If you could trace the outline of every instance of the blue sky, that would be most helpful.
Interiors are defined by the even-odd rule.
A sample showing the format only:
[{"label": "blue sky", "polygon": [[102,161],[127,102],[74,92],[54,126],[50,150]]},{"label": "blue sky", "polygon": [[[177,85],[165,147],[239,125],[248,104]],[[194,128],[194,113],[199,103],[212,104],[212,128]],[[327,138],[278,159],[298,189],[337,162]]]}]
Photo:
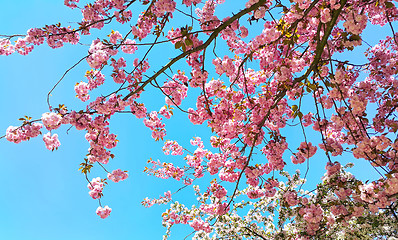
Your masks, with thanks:
[{"label": "blue sky", "polygon": [[[61,146],[58,151],[51,152],[46,149],[41,137],[15,145],[2,138],[0,146],[0,163],[3,170],[0,179],[2,186],[0,205],[4,208],[0,224],[0,239],[30,239],[34,240],[59,239],[102,239],[117,238],[140,239],[161,239],[165,229],[161,225],[161,217],[164,207],[155,207],[146,210],[140,203],[146,196],[157,197],[168,189],[168,181],[160,181],[142,172],[148,158],[162,158],[161,144],[153,141],[147,128],[143,126],[142,121],[131,115],[115,116],[110,129],[118,134],[119,146],[114,151],[116,158],[108,164],[107,168],[111,170],[119,168],[129,171],[130,178],[124,182],[109,184],[104,190],[103,205],[109,205],[113,210],[110,218],[103,220],[94,213],[99,204],[88,195],[87,183],[83,175],[77,171],[87,152],[88,144],[84,138],[84,132],[71,129],[67,135],[67,125],[56,131],[60,136]],[[62,76],[63,72],[87,53],[87,46],[74,46],[53,50],[44,45],[36,48],[29,56],[14,55],[0,58],[1,79],[0,87],[3,91],[0,107],[3,112],[0,125],[4,133],[8,125],[19,125],[18,118],[25,115],[40,118],[42,113],[48,111],[46,96],[52,85]],[[0,1],[2,6],[0,10],[0,34],[24,33],[31,27],[39,27],[50,23],[77,21],[81,19],[81,11],[73,11],[63,6],[63,1]],[[82,106],[74,96],[74,84],[84,79],[84,72],[90,68],[84,63],[71,73],[54,93],[51,99],[52,104],[64,103],[71,108],[75,109]],[[94,171],[90,174],[89,179],[99,176],[106,177],[104,171]],[[153,100],[152,107],[164,105],[164,97]],[[91,40],[84,39],[82,42],[90,44]],[[180,239],[176,231],[175,238]]]},{"label": "blue sky", "polygon": [[[149,209],[142,207],[140,203],[145,197],[157,197],[167,190],[177,190],[181,184],[171,180],[159,180],[142,173],[148,159],[171,160],[178,164],[182,163],[182,158],[166,158],[161,151],[162,143],[153,141],[148,130],[141,121],[129,114],[122,114],[114,117],[111,122],[111,131],[118,135],[119,144],[112,152],[117,156],[107,166],[108,171],[119,168],[129,171],[130,176],[127,181],[109,184],[104,190],[103,205],[109,205],[113,210],[109,219],[102,220],[94,213],[99,204],[88,195],[87,183],[83,175],[77,170],[87,152],[88,144],[84,138],[84,132],[72,129],[67,133],[68,126],[64,126],[54,132],[60,136],[61,146],[57,151],[51,152],[46,149],[40,137],[18,144],[9,143],[4,139],[0,139],[0,165],[3,170],[0,175],[2,216],[0,220],[0,239],[18,240],[22,239],[39,240],[66,239],[94,239],[99,240],[113,238],[142,239],[160,239],[166,229],[161,226],[161,213],[165,210],[164,206],[155,206]],[[4,132],[9,125],[18,126],[18,118],[28,115],[35,119],[40,118],[42,113],[48,111],[46,100],[47,93],[65,71],[86,54],[88,46],[69,46],[54,50],[42,45],[27,56],[13,55],[6,57],[0,57],[0,88],[3,92],[0,96],[0,110],[3,114],[0,120],[0,130]],[[37,27],[60,22],[66,25],[81,20],[81,13],[77,10],[71,10],[63,5],[63,1],[59,0],[6,1],[0,0],[0,34],[23,34],[31,27]],[[173,121],[165,121],[168,134],[166,138],[176,140],[187,146],[191,137],[200,136],[205,140],[205,146],[209,147],[208,138],[211,132],[204,126],[194,126],[188,122],[185,114],[176,111]],[[66,104],[69,108],[76,109],[83,106],[75,96],[73,87],[76,82],[84,81],[84,73],[90,67],[84,62],[70,73],[54,92],[51,101],[54,106],[59,103]],[[156,49],[149,57],[153,64],[155,70],[176,53],[170,54],[173,46],[169,44],[169,48]],[[164,97],[150,91],[142,95],[149,110],[157,110],[164,105]],[[172,232],[172,239],[183,239],[192,229],[177,227]],[[312,165],[312,169],[323,169],[308,176],[318,181],[326,162],[321,161]],[[103,178],[107,175],[98,168],[89,175],[90,179],[99,176]],[[188,193],[181,193],[176,196],[178,200],[187,200],[191,205],[192,199]],[[182,105],[186,108],[194,103],[195,98],[191,97]],[[228,7],[226,14],[243,7],[243,1],[238,8]],[[91,44],[92,38],[82,38],[81,43]],[[368,33],[369,41],[374,44],[373,34]],[[111,28],[107,28],[107,32],[103,35],[109,34]],[[105,88],[113,89],[110,83]],[[296,133],[289,136],[295,139]],[[160,60],[152,62],[155,58]]]}]

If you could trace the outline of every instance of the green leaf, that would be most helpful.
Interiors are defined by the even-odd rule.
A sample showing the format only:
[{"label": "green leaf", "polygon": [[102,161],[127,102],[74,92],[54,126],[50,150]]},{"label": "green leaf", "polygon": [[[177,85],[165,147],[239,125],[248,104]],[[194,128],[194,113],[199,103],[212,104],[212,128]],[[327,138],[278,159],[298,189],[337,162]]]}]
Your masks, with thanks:
[{"label": "green leaf", "polygon": [[350,36],[349,40],[353,41],[357,41],[361,40],[361,36],[357,35],[354,35]]},{"label": "green leaf", "polygon": [[301,120],[303,116],[303,113],[302,112],[298,112],[297,115],[299,118]]},{"label": "green leaf", "polygon": [[180,41],[178,42],[176,42],[175,47],[175,49],[179,49],[182,45],[182,42]]},{"label": "green leaf", "polygon": [[315,84],[309,84],[308,86],[311,90],[315,91],[317,89],[317,85]]},{"label": "green leaf", "polygon": [[385,3],[386,7],[387,8],[393,8],[395,5],[391,2],[387,2]]},{"label": "green leaf", "polygon": [[187,38],[185,41],[186,46],[190,46],[193,45],[193,41],[191,39]]}]

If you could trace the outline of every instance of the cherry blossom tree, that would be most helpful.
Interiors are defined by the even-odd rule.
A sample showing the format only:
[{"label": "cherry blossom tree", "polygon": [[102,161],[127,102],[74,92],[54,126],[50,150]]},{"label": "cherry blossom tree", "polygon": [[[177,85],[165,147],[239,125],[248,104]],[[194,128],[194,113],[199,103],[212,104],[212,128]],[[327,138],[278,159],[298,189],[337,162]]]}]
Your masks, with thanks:
[{"label": "cherry blossom tree", "polygon": [[[74,65],[87,65],[87,71],[74,87],[77,97],[85,104],[85,108],[73,110],[62,104],[53,105],[50,98],[53,91],[73,67],[67,70],[47,95],[48,112],[22,118],[20,123],[8,127],[3,138],[16,144],[40,136],[49,150],[53,151],[62,146],[56,131],[63,124],[85,132],[85,138],[90,146],[80,165],[80,171],[87,180],[88,194],[100,204],[96,212],[101,218],[107,218],[113,209],[100,202],[109,181],[118,182],[129,178],[126,169],[107,170],[106,164],[116,156],[111,151],[118,144],[117,136],[108,129],[114,115],[129,113],[142,120],[145,127],[149,128],[154,141],[164,141],[164,155],[173,155],[183,161],[169,162],[150,159],[145,172],[158,178],[181,181],[181,189],[169,189],[159,198],[142,200],[145,207],[166,203],[169,207],[162,215],[167,239],[174,224],[190,225],[193,239],[386,239],[398,235],[397,197],[398,191],[398,143],[396,135],[398,128],[397,110],[398,104],[398,44],[393,22],[398,21],[398,10],[393,0],[248,0],[224,18],[218,10],[232,3],[222,0],[98,0],[84,4],[76,0],[64,0],[66,6],[82,13],[82,20],[71,26],[57,24],[29,29],[25,35],[0,35],[0,55],[20,54],[26,55],[33,51],[40,51],[40,45],[44,44],[57,49],[67,44],[79,44],[81,40],[90,37],[94,39],[87,49],[87,55]],[[188,144],[167,139],[166,122],[172,122],[176,111],[181,111],[192,124],[208,126],[213,134],[208,140],[196,135]],[[359,178],[348,171],[354,164],[343,164],[345,158],[366,162],[377,176],[376,180]],[[310,160],[321,162],[325,168],[320,182],[312,189],[306,189],[306,180],[311,164]],[[158,47],[172,47],[175,54],[159,68],[151,67],[158,60],[147,58],[148,53]],[[367,43],[364,31],[372,26],[384,27],[391,33],[373,46]],[[144,90],[165,96],[164,106],[159,109],[148,109],[141,97]],[[174,198],[175,192],[191,186],[198,201],[196,205],[188,206]],[[344,54],[357,51],[361,47],[365,47],[363,64],[345,59]],[[196,105],[183,108],[184,99],[194,94]],[[88,178],[92,168],[104,169],[104,175]],[[101,85],[110,80],[118,85],[114,90]],[[293,132],[302,143],[289,143]],[[293,170],[300,166],[307,168],[304,174]],[[208,185],[196,185],[201,177]],[[176,19],[178,15],[185,16],[186,22]],[[91,94],[94,89],[101,91],[100,95]],[[108,24],[115,30],[105,32]],[[134,9],[145,9],[140,14]]]}]

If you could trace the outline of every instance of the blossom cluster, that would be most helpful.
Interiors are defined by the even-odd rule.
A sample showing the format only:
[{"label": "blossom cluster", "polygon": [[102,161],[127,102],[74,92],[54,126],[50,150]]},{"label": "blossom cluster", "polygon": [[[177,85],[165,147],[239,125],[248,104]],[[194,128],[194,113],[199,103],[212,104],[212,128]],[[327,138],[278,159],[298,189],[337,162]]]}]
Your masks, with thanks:
[{"label": "blossom cluster", "polygon": [[[84,4],[76,0],[64,0],[65,6],[82,11],[82,19],[75,28],[55,24],[29,29],[26,35],[9,36],[0,39],[0,55],[9,55],[15,52],[26,55],[45,42],[52,48],[63,47],[65,43],[77,44],[82,36],[97,33],[93,29],[107,31],[104,25],[113,23],[127,25],[127,32],[112,30],[98,37],[94,36],[84,60],[89,68],[84,75],[87,80],[78,82],[74,87],[76,95],[86,106],[81,110],[67,110],[65,106],[52,107],[35,121],[26,116],[19,127],[8,126],[5,137],[9,142],[18,143],[39,136],[44,126],[49,132],[42,135],[46,148],[52,151],[61,146],[56,131],[62,125],[70,125],[79,130],[84,130],[89,147],[80,169],[87,179],[91,168],[98,165],[106,170],[108,181],[119,182],[128,178],[127,172],[119,169],[109,172],[104,168],[115,155],[110,151],[118,145],[117,135],[111,131],[111,121],[116,113],[129,113],[140,119],[157,142],[166,137],[166,126],[162,118],[170,119],[176,109],[181,110],[192,124],[208,126],[211,132],[210,140],[195,135],[186,148],[184,141],[165,140],[162,149],[165,155],[180,156],[187,152],[182,161],[166,162],[150,159],[144,172],[162,179],[172,178],[187,186],[198,180],[208,183],[203,193],[194,185],[198,205],[189,207],[172,200],[171,190],[157,199],[145,199],[142,205],[149,207],[155,204],[171,203],[162,216],[164,225],[169,229],[176,224],[189,225],[195,232],[195,239],[225,238],[234,239],[242,236],[267,239],[360,239],[366,232],[371,238],[388,235],[388,231],[396,226],[396,196],[398,192],[398,143],[395,134],[398,130],[397,69],[398,56],[397,35],[387,37],[365,51],[366,65],[355,64],[340,58],[341,53],[354,50],[362,44],[363,34],[369,23],[382,26],[397,21],[398,8],[390,1],[326,1],[292,0],[289,4],[278,1],[247,0],[235,14],[221,18],[218,13],[222,10],[224,0],[182,0],[129,1],[121,0],[99,0]],[[327,166],[322,181],[311,192],[302,190],[307,186],[298,171],[292,176],[287,171],[299,164],[306,163],[309,172],[311,157]],[[383,177],[372,181],[357,179],[339,162],[352,156],[375,169]],[[160,45],[170,47],[178,53],[155,72],[150,71],[158,64],[148,54]],[[97,177],[88,182],[89,194],[94,200],[102,197],[106,179]],[[145,102],[147,91],[151,94],[161,93],[166,105],[161,107]],[[112,78],[110,85],[117,86],[115,90],[97,94],[104,88],[105,74]],[[107,218],[112,210],[107,206],[102,207],[101,203],[96,212],[102,218]],[[181,13],[192,21],[184,26],[174,16]],[[133,15],[134,4],[141,4],[146,8],[141,14]],[[196,14],[183,12],[185,8],[194,6]],[[291,150],[295,141],[300,144],[296,150]],[[206,140],[211,143],[211,148],[205,149]],[[266,20],[267,15],[281,19]],[[376,225],[373,232],[364,230]],[[187,72],[177,69],[183,66],[187,67]],[[348,232],[349,225],[358,227]],[[136,22],[132,22],[133,16],[137,16]],[[289,155],[291,163],[285,160]]]},{"label": "blossom cluster", "polygon": [[89,190],[89,195],[94,199],[96,199],[101,198],[103,189],[105,182],[99,177],[95,178],[94,177],[90,183],[88,183],[87,187],[88,187],[90,191]]},{"label": "blossom cluster", "polygon": [[107,206],[103,207],[99,206],[96,211],[97,215],[99,216],[103,219],[107,218],[110,214],[112,210],[112,209]]},{"label": "blossom cluster", "polygon": [[48,133],[43,135],[43,140],[45,144],[47,149],[52,151],[58,149],[59,146],[61,145],[59,140],[58,139],[58,134],[55,134],[51,135],[51,133]]},{"label": "blossom cluster", "polygon": [[145,118],[144,121],[145,126],[152,130],[152,138],[156,140],[158,140],[163,139],[166,134],[165,125],[165,124],[161,122],[162,118],[159,118],[157,112],[153,111],[149,114],[149,118]]},{"label": "blossom cluster", "polygon": [[11,142],[18,143],[22,141],[26,141],[32,138],[36,137],[41,134],[41,133],[40,129],[44,126],[42,124],[38,123],[34,123],[26,125],[19,127],[9,126],[6,131],[6,139]]},{"label": "blossom cluster", "polygon": [[162,149],[165,155],[170,155],[168,154],[175,155],[181,155],[183,154],[183,150],[182,146],[181,146],[175,141],[170,141],[170,140],[165,142],[163,147]]},{"label": "blossom cluster", "polygon": [[112,171],[112,173],[108,173],[107,178],[112,181],[116,183],[120,181],[122,181],[128,178],[128,175],[126,171],[123,171],[119,169]]}]

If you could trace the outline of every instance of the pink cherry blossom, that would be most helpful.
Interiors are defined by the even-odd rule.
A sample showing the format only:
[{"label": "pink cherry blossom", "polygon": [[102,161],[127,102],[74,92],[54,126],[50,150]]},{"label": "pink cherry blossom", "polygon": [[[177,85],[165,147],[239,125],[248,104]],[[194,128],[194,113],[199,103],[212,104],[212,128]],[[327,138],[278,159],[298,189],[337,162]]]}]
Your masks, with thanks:
[{"label": "pink cherry blossom", "polygon": [[120,181],[122,181],[128,178],[128,175],[126,171],[123,171],[119,169],[115,170],[113,170],[112,173],[108,173],[107,178],[112,181],[116,183]]},{"label": "pink cherry blossom", "polygon": [[96,211],[97,215],[101,217],[103,219],[107,218],[110,214],[112,210],[112,209],[107,206],[103,207],[103,208],[100,206],[99,206]]},{"label": "pink cherry blossom", "polygon": [[52,151],[58,149],[59,146],[61,145],[59,140],[58,139],[58,134],[53,134],[52,136],[50,132],[48,133],[43,135],[43,140],[47,149]]},{"label": "pink cherry blossom", "polygon": [[[112,209],[102,206],[104,190],[107,180],[117,183],[128,178],[127,171],[107,169],[110,163],[113,167],[120,139],[126,139],[124,128],[114,127],[120,117],[143,119],[141,125],[147,128],[147,132],[135,131],[130,137],[142,139],[141,134],[148,134],[156,141],[163,140],[161,159],[149,159],[144,170],[148,175],[173,182],[162,196],[141,201],[146,208],[160,203],[169,206],[162,214],[162,223],[166,228],[166,240],[173,225],[180,224],[189,225],[194,230],[193,239],[234,239],[239,237],[273,239],[342,239],[381,238],[393,235],[396,222],[395,202],[398,191],[398,142],[395,135],[398,130],[397,69],[398,56],[397,37],[393,28],[397,21],[398,9],[392,1],[338,0],[322,1],[300,0],[283,1],[247,0],[238,8],[223,0],[160,0],[154,1],[98,0],[94,1],[65,0],[64,5],[83,15],[79,21],[69,21],[71,26],[58,23],[28,29],[26,34],[0,35],[0,55],[29,55],[45,43],[51,48],[59,48],[69,43],[86,49],[80,61],[68,69],[50,92],[47,101],[49,110],[37,118],[23,117],[18,125],[8,127],[4,136],[8,142],[19,143],[37,137],[44,126],[49,132],[43,135],[46,148],[53,151],[60,146],[58,135],[52,132],[62,125],[83,132],[88,149],[80,164],[79,170],[87,180],[93,172],[102,174],[88,182],[89,195],[100,203],[96,213],[102,218],[108,217]],[[73,86],[77,97],[81,101],[76,105],[55,104],[52,97],[67,81],[69,70],[80,71],[80,75],[88,79]],[[185,130],[195,131],[191,140],[179,138],[184,129],[173,127],[179,117],[195,125]],[[367,176],[360,178],[349,172],[351,158],[361,166],[368,165]],[[189,193],[192,186],[195,204],[184,205],[180,199],[180,192]],[[369,41],[369,24],[376,29],[375,41]],[[351,52],[363,58],[360,62],[351,61]],[[391,27],[387,37],[379,26]],[[324,171],[313,169],[320,164],[326,167]],[[175,134],[178,141],[164,139]],[[205,135],[200,134],[203,127],[209,129]],[[132,145],[130,151],[141,151]]]}]

